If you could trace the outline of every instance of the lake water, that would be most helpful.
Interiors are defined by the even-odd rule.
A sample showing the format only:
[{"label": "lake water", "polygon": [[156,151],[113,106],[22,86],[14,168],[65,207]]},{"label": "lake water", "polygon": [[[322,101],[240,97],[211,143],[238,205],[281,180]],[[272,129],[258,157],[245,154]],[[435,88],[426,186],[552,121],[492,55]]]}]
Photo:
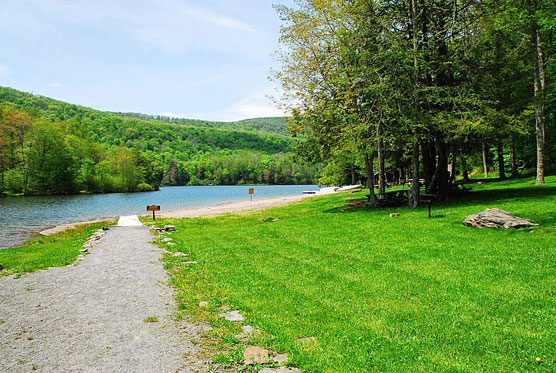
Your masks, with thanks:
[{"label": "lake water", "polygon": [[319,190],[316,185],[296,185],[294,186],[212,186],[164,187],[155,192],[139,193],[126,193],[61,196],[0,197],[0,248],[6,248],[21,245],[28,239],[34,237],[42,230],[62,224],[98,219],[113,218],[123,215],[146,214],[146,205],[160,205],[162,211],[169,211],[182,209],[216,205],[229,202],[245,201],[249,200],[248,191],[251,187],[255,189],[254,200],[295,195],[299,195],[306,190]]}]

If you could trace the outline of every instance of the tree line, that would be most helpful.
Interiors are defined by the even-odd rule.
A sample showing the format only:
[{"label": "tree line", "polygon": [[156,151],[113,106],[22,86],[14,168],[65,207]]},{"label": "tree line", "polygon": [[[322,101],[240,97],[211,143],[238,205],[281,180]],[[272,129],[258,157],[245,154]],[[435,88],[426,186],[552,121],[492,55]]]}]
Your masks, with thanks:
[{"label": "tree line", "polygon": [[[538,185],[544,183],[545,171],[556,168],[556,121],[554,113],[556,94],[553,78],[556,66],[552,57],[555,49],[556,5],[554,1],[522,0],[518,1],[500,0],[298,0],[295,8],[277,6],[282,22],[279,56],[282,67],[272,75],[284,89],[284,108],[289,110],[288,129],[298,140],[297,151],[306,158],[326,164],[320,178],[324,181],[355,180],[358,173],[364,174],[371,193],[370,204],[377,204],[374,173],[378,173],[379,197],[384,194],[388,170],[415,180],[424,179],[427,194],[433,194],[443,201],[449,199],[450,185],[457,176],[467,180],[474,166],[483,166],[485,177],[494,162],[500,178],[517,174],[519,168],[535,167]],[[420,200],[420,183],[413,183],[409,200],[411,206],[416,207]]]},{"label": "tree line", "polygon": [[305,164],[296,165],[292,152],[292,140],[285,136],[273,135],[268,133],[168,123],[120,116],[21,92],[8,88],[0,88],[0,192],[11,194],[63,194],[83,192],[127,192],[155,190],[161,185],[211,185],[312,183],[316,167]]}]

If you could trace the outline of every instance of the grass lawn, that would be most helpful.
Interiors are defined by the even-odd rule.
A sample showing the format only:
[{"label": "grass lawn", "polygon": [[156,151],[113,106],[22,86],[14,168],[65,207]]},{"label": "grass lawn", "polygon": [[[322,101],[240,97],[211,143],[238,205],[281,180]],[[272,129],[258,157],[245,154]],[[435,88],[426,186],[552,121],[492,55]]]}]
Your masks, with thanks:
[{"label": "grass lawn", "polygon": [[[453,199],[449,205],[433,206],[433,217],[428,220],[426,208],[348,209],[347,201],[364,198],[365,192],[317,197],[289,206],[248,214],[211,218],[162,220],[159,224],[175,224],[179,230],[171,235],[177,245],[169,249],[190,253],[187,258],[164,256],[183,314],[194,314],[200,319],[214,324],[215,330],[207,335],[207,341],[229,351],[216,359],[223,362],[239,361],[244,347],[232,334],[240,328],[215,316],[226,306],[240,310],[248,319],[244,322],[262,330],[263,334],[250,343],[289,354],[291,364],[309,372],[423,371],[556,371],[556,177],[549,177],[545,186],[532,186],[528,178],[474,186],[471,194]],[[541,224],[532,230],[476,229],[461,226],[465,217],[489,207],[498,207]],[[209,308],[198,308],[199,301],[209,301]],[[315,337],[308,342],[296,341],[302,337]],[[277,222],[260,222],[268,218],[279,218]],[[390,212],[399,212],[402,216],[390,218]],[[184,264],[193,260],[199,264]]]},{"label": "grass lawn", "polygon": [[31,272],[52,267],[58,267],[68,265],[74,262],[87,239],[97,230],[104,225],[109,225],[108,221],[86,225],[82,225],[72,229],[52,235],[29,240],[24,246],[0,250],[0,264],[4,267],[4,271],[0,271],[0,276],[9,275],[15,273]]}]

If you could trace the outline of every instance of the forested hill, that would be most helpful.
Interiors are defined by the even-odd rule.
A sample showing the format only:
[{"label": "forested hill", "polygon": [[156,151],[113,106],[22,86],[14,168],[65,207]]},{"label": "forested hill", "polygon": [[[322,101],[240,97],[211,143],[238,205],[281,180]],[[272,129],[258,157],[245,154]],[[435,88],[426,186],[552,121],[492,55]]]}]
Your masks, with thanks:
[{"label": "forested hill", "polygon": [[313,169],[310,165],[294,165],[292,149],[293,140],[286,135],[283,118],[260,118],[230,123],[168,118],[140,114],[104,112],[0,86],[0,165],[1,179],[0,192],[34,194],[55,193],[126,191],[142,190],[161,185],[225,185],[263,183],[268,184],[312,183]]},{"label": "forested hill", "polygon": [[264,132],[281,135],[287,135],[286,125],[283,117],[278,117],[253,118],[232,122],[221,122],[197,120],[145,114],[137,113],[114,113],[125,117],[138,118],[146,120],[156,120],[161,122],[204,127],[251,131]]}]

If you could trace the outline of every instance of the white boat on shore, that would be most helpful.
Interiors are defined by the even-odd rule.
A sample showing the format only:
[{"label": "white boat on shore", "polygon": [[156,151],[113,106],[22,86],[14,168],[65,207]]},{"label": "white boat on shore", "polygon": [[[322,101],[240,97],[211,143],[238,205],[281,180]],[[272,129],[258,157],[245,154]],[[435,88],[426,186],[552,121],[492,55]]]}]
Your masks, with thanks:
[{"label": "white boat on shore", "polygon": [[344,186],[340,188],[339,188],[335,191],[341,192],[345,191],[349,191],[359,189],[363,188],[362,187],[362,185],[358,184],[356,185],[352,185]]}]

